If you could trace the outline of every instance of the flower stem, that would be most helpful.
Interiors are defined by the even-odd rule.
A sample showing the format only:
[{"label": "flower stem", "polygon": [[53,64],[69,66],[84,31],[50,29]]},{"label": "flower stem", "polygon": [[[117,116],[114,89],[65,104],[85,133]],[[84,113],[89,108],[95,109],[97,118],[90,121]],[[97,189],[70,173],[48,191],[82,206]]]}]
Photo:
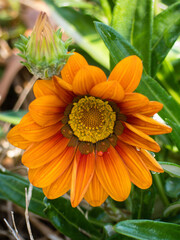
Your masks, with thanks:
[{"label": "flower stem", "polygon": [[153,176],[155,181],[156,186],[158,190],[160,196],[163,202],[166,207],[169,205],[169,201],[166,195],[163,187],[162,182],[159,175],[158,174],[154,174]]}]

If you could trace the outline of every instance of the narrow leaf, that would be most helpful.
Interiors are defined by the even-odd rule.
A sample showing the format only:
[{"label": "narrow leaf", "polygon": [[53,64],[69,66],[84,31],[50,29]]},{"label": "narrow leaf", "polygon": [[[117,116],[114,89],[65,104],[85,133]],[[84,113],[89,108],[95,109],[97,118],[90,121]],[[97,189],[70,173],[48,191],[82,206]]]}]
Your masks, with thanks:
[{"label": "narrow leaf", "polygon": [[121,60],[126,57],[130,55],[136,55],[142,58],[140,54],[125,38],[111,27],[99,22],[95,22],[95,25],[98,32],[105,44],[109,50],[112,60],[113,66],[114,66]]},{"label": "narrow leaf", "polygon": [[[25,208],[25,188],[29,188],[29,181],[18,175],[10,172],[8,171],[4,171],[0,170],[0,194],[5,198],[3,199],[9,200],[21,207]],[[43,201],[44,195],[41,190],[35,187],[33,189],[32,196],[29,207],[29,211],[30,211],[40,216],[45,218],[45,215],[43,211],[44,210],[44,206]]]},{"label": "narrow leaf", "polygon": [[180,225],[170,223],[160,222],[148,220],[126,220],[128,221],[124,221],[120,222],[113,227],[115,231],[124,235],[132,237],[136,239],[149,240],[149,239],[154,240],[174,240],[179,239],[180,229]]},{"label": "narrow leaf", "polygon": [[49,200],[45,197],[45,204],[46,206],[45,213],[52,224],[62,233],[69,237],[73,240],[81,240],[100,239],[101,234],[96,230],[96,229],[85,217],[77,208],[72,208],[69,200],[66,199],[62,197],[54,200]]},{"label": "narrow leaf", "polygon": [[159,162],[162,167],[164,170],[166,172],[173,177],[175,177],[180,178],[180,165],[174,164],[176,163],[166,162]]},{"label": "narrow leaf", "polygon": [[79,46],[84,50],[94,59],[102,65],[107,68],[109,67],[109,58],[107,50],[96,32],[93,24],[93,20],[90,16],[84,15],[79,11],[76,11],[72,8],[58,8],[56,4],[53,1],[49,0],[45,0],[45,1],[53,12],[52,16],[54,16],[56,23],[64,28],[67,34],[72,37]]},{"label": "narrow leaf", "polygon": [[117,0],[113,11],[112,26],[117,32],[118,32],[126,39],[130,42],[131,40],[131,36],[133,25],[134,17],[136,8],[136,4],[137,0],[128,0],[124,1],[120,0]]},{"label": "narrow leaf", "polygon": [[147,73],[150,74],[151,72],[151,51],[152,37],[153,17],[153,1],[151,0],[145,0],[147,1],[142,0],[138,0],[135,16],[133,32],[133,37],[132,42],[134,47],[141,53],[144,67],[145,68]]},{"label": "narrow leaf", "polygon": [[[145,73],[144,73],[142,77],[141,81],[137,89],[137,91],[145,95],[151,100],[158,101],[164,104],[163,111],[162,109],[159,114],[164,120],[168,119],[173,122],[176,126],[180,125],[180,107],[178,103],[170,96],[167,93],[160,85],[160,84],[153,79]],[[102,23],[96,22],[96,27],[101,37],[105,43],[110,52],[110,54],[112,57],[114,64],[116,64],[121,60],[126,57],[130,55],[136,55],[140,57],[140,55],[136,49],[117,32],[112,28]],[[180,132],[176,132],[174,131],[170,134],[173,136],[173,140],[177,138],[178,133],[180,137]],[[177,148],[180,145],[175,142],[173,143],[177,144]],[[178,130],[177,127],[176,130]]]},{"label": "narrow leaf", "polygon": [[155,76],[156,73],[158,68],[179,36],[180,32],[180,2],[177,2],[169,7],[165,10],[156,16],[154,20],[153,30],[152,43],[152,76]]},{"label": "narrow leaf", "polygon": [[8,122],[15,125],[19,123],[21,119],[27,112],[28,111],[20,110],[16,112],[14,111],[10,111],[0,112],[0,120],[6,122]]}]

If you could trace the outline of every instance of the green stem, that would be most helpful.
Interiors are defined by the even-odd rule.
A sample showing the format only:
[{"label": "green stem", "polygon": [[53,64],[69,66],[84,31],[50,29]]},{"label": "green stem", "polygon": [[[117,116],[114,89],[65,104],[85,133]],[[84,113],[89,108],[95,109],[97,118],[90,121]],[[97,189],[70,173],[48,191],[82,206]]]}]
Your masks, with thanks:
[{"label": "green stem", "polygon": [[161,180],[159,175],[158,174],[154,174],[153,176],[155,181],[156,186],[158,190],[160,196],[163,202],[166,207],[169,205],[169,201],[165,193]]}]

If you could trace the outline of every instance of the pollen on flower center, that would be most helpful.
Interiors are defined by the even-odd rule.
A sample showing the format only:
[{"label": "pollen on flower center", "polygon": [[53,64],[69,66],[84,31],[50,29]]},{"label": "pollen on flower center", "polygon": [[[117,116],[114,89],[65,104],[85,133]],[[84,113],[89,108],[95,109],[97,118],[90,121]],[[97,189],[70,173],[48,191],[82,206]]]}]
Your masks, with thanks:
[{"label": "pollen on flower center", "polygon": [[74,103],[74,105],[69,115],[69,119],[68,123],[71,127],[73,131],[74,135],[78,137],[80,141],[85,141],[95,143],[106,138],[111,134],[113,133],[113,130],[116,118],[116,112],[114,112],[112,108],[108,103],[107,101],[103,101],[94,97],[90,96],[90,97],[86,96],[83,98],[81,98],[78,102]]}]

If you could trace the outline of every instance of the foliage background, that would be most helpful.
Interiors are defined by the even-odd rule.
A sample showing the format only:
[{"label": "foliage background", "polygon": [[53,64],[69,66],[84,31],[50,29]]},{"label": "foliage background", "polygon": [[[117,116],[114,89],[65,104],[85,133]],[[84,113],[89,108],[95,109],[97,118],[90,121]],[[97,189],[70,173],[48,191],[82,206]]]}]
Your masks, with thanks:
[{"label": "foliage background", "polygon": [[166,172],[161,175],[153,173],[153,184],[151,188],[146,190],[141,190],[133,186],[130,197],[124,202],[116,202],[109,198],[101,207],[92,208],[83,201],[79,207],[74,210],[70,205],[68,194],[56,200],[45,199],[41,189],[34,188],[29,207],[29,212],[34,239],[104,239],[108,240],[117,239],[162,239],[175,240],[179,238],[180,230],[180,168],[179,164],[180,134],[180,70],[179,49],[180,43],[178,39],[180,30],[180,1],[168,0],[125,0],[108,0],[93,0],[89,1],[81,0],[46,0],[42,1],[0,0],[0,91],[1,99],[0,106],[0,136],[1,140],[0,153],[0,239],[14,239],[9,232],[2,218],[7,218],[12,226],[10,211],[15,211],[16,223],[21,239],[30,239],[26,228],[22,208],[25,208],[25,188],[30,187],[27,178],[27,171],[20,163],[22,152],[9,144],[6,139],[6,135],[11,125],[17,124],[28,109],[28,105],[34,98],[32,91],[32,75],[19,63],[20,58],[16,55],[17,51],[14,46],[20,34],[27,34],[32,27],[39,11],[46,11],[51,17],[55,25],[61,27],[64,32],[64,40],[69,36],[74,40],[71,48],[84,55],[90,64],[101,67],[108,74],[118,61],[129,55],[136,54],[142,58],[144,66],[143,77],[137,91],[146,95],[149,99],[160,101],[165,105],[159,116],[174,129],[169,135],[156,136],[155,140],[161,145],[161,151],[155,156]]}]

